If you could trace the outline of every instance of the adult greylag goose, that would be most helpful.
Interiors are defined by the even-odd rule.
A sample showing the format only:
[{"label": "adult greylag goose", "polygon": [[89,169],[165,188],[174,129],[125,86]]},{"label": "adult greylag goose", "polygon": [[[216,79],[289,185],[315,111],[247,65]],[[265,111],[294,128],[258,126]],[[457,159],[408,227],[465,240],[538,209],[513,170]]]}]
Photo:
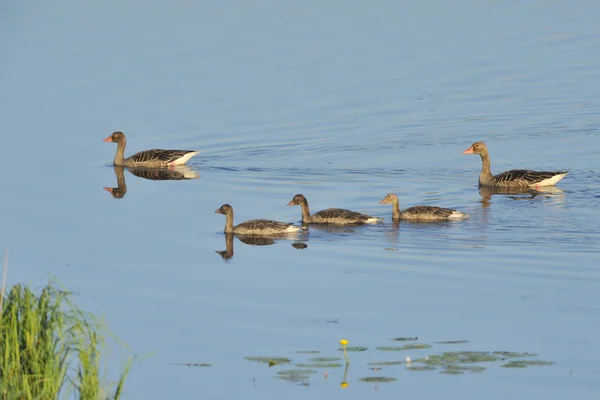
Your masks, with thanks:
[{"label": "adult greylag goose", "polygon": [[249,235],[266,236],[286,234],[297,232],[301,230],[301,228],[290,223],[261,219],[249,220],[241,223],[235,226],[233,224],[234,214],[232,206],[228,204],[224,204],[214,212],[226,215],[225,233],[234,233],[240,235]]},{"label": "adult greylag goose", "polygon": [[381,219],[374,217],[354,211],[336,208],[331,208],[323,210],[311,215],[309,209],[308,201],[303,194],[296,194],[288,204],[288,206],[293,206],[297,205],[301,206],[302,212],[302,223],[325,224],[333,224],[342,225],[353,224],[376,223]]},{"label": "adult greylag goose", "polygon": [[536,188],[554,185],[569,173],[566,171],[536,171],[519,169],[506,171],[496,175],[492,175],[490,165],[490,159],[487,147],[484,142],[477,142],[462,153],[464,154],[479,154],[482,161],[482,169],[479,178],[479,185],[484,186],[522,188]]},{"label": "adult greylag goose", "polygon": [[411,207],[401,211],[399,205],[399,200],[396,194],[390,193],[385,196],[378,204],[392,204],[392,216],[393,220],[419,220],[423,221],[456,220],[469,218],[469,214],[457,211],[457,210],[433,206],[420,205]]},{"label": "adult greylag goose", "polygon": [[113,161],[114,165],[132,167],[151,167],[149,168],[164,167],[185,164],[189,159],[198,153],[198,151],[186,150],[176,150],[154,149],[139,152],[127,158],[124,158],[124,152],[126,145],[126,138],[123,132],[115,131],[102,142],[113,142],[117,143],[117,150]]}]

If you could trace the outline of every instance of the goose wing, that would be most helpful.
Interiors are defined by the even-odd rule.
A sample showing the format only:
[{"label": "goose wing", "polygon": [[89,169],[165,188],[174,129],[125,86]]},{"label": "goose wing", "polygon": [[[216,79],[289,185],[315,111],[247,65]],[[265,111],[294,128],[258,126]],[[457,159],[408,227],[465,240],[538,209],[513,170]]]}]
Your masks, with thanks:
[{"label": "goose wing", "polygon": [[177,150],[155,149],[150,149],[152,150],[141,151],[129,157],[128,159],[135,163],[145,163],[153,161],[168,163],[174,162],[191,153],[195,153],[195,151],[189,150]]},{"label": "goose wing", "polygon": [[408,208],[402,212],[414,216],[426,216],[442,218],[447,218],[453,214],[456,210],[434,206],[429,206],[419,205],[421,206],[416,206]]},{"label": "goose wing", "polygon": [[533,185],[553,178],[559,175],[568,173],[565,171],[538,171],[518,169],[504,172],[494,176],[494,181],[500,184]]},{"label": "goose wing", "polygon": [[236,228],[242,228],[248,230],[256,231],[273,230],[279,230],[284,231],[293,224],[291,223],[262,219],[258,219],[254,220],[250,220],[243,222],[236,226]]},{"label": "goose wing", "polygon": [[342,219],[352,221],[365,221],[372,217],[363,214],[358,212],[345,209],[332,208],[326,209],[313,214],[314,216],[325,219]]}]

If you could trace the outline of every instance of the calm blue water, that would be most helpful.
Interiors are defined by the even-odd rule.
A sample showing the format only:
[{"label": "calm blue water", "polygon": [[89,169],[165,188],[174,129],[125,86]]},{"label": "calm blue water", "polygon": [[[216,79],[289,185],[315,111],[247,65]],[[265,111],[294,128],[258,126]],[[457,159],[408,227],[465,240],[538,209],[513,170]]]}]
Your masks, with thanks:
[{"label": "calm blue water", "polygon": [[[319,350],[318,356],[337,356],[341,337],[369,350],[352,353],[344,395],[349,398],[415,396],[430,399],[459,392],[462,398],[504,399],[532,392],[549,399],[599,396],[600,280],[599,227],[600,179],[599,147],[600,33],[597,2],[439,2],[426,3],[313,1],[291,4],[268,0],[256,2],[103,2],[92,5],[75,1],[4,2],[0,7],[0,120],[3,202],[0,212],[0,245],[9,245],[9,284],[22,282],[39,288],[52,274],[78,295],[81,308],[104,317],[111,330],[139,356],[126,383],[126,398],[328,398],[339,393],[344,368],[319,369],[304,386],[273,378],[287,366],[269,367],[243,359],[248,356],[285,356],[298,363],[310,358],[297,350]],[[237,223],[254,217],[299,222],[300,208],[286,206],[296,192],[306,194],[313,211],[330,207],[350,208],[386,218],[386,224],[333,231],[311,229],[303,241],[309,247],[299,251],[286,240],[259,247],[233,240],[234,255],[225,262],[215,251],[225,250],[224,217],[213,212],[223,203],[233,204]],[[100,142],[114,130],[124,130],[128,138],[127,154],[155,147],[200,149],[189,165],[201,178],[183,181],[152,181],[124,172],[128,192],[117,201],[102,187],[117,187],[117,176],[110,165],[116,146]],[[491,363],[483,373],[455,376],[391,366],[373,372],[368,364],[457,350],[534,352],[554,365],[510,370]],[[514,168],[571,170],[554,193],[535,196],[480,195],[477,187],[480,159],[460,154],[476,140],[487,141],[495,173]],[[391,208],[377,204],[388,192],[398,193],[402,206],[429,204],[457,208],[472,215],[468,221],[445,224],[391,224]],[[407,352],[381,352],[375,347],[394,345],[389,338],[418,335],[420,343],[467,339],[468,343]],[[113,350],[107,360],[110,378],[121,367],[121,353]],[[391,376],[397,381],[375,385],[358,381],[364,376]],[[175,365],[189,362],[212,364],[202,369]]]}]

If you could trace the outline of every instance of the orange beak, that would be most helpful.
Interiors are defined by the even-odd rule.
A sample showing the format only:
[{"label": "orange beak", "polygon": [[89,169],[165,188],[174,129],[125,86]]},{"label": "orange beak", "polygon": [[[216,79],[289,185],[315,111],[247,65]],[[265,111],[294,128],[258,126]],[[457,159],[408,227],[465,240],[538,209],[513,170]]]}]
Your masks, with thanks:
[{"label": "orange beak", "polygon": [[103,140],[103,142],[112,142],[112,135],[108,137]]},{"label": "orange beak", "polygon": [[110,193],[114,192],[113,191],[113,188],[108,187],[104,187],[103,189],[109,192]]},{"label": "orange beak", "polygon": [[463,154],[474,154],[472,145],[471,147],[470,147],[464,151],[463,150]]},{"label": "orange beak", "polygon": [[287,205],[288,206],[294,206],[295,205],[293,201],[294,200],[290,201]]}]

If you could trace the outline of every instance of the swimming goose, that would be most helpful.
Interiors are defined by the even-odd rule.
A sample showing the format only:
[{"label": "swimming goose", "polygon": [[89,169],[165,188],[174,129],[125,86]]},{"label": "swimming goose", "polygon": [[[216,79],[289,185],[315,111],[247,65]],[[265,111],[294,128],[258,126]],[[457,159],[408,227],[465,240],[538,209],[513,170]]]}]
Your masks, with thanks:
[{"label": "swimming goose", "polygon": [[118,145],[114,160],[114,165],[132,167],[164,167],[184,164],[192,157],[198,153],[198,151],[186,150],[174,150],[154,149],[139,152],[127,158],[124,158],[124,152],[126,145],[126,137],[122,132],[118,131],[113,133],[102,142],[114,142]]},{"label": "swimming goose", "polygon": [[460,212],[456,210],[434,206],[419,205],[408,208],[403,211],[400,211],[399,204],[399,200],[396,194],[390,193],[385,196],[378,204],[393,204],[392,212],[393,210],[392,216],[393,220],[419,220],[423,221],[446,220],[456,220],[469,218],[469,214]]},{"label": "swimming goose", "polygon": [[235,226],[233,224],[233,219],[234,215],[232,206],[228,204],[224,204],[214,212],[226,215],[225,233],[233,233],[241,235],[250,235],[265,236],[286,234],[300,231],[301,228],[290,223],[268,220],[263,219],[249,220],[241,223]]},{"label": "swimming goose", "polygon": [[479,178],[479,185],[484,186],[523,188],[537,188],[545,186],[553,186],[565,176],[569,173],[565,171],[542,171],[522,170],[520,169],[507,171],[494,176],[491,172],[490,165],[490,159],[487,147],[484,142],[477,142],[462,153],[464,154],[480,154],[482,161],[482,169]]},{"label": "swimming goose", "polygon": [[296,194],[288,204],[288,206],[300,205],[302,209],[302,223],[329,224],[336,224],[340,225],[370,223],[377,223],[380,219],[361,213],[345,209],[330,208],[318,212],[312,215],[310,213],[308,203],[305,197],[301,194]]}]

